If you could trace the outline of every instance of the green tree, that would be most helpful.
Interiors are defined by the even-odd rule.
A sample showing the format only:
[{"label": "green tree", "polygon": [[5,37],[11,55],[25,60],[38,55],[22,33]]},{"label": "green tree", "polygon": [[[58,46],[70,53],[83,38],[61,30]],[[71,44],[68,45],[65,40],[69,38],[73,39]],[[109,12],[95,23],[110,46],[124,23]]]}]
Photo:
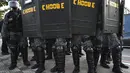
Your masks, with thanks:
[{"label": "green tree", "polygon": [[[0,1],[0,7],[6,6],[8,4],[5,0],[1,0],[3,1]],[[2,10],[4,11],[0,11],[0,20],[1,20],[5,11],[8,11],[6,10]]]}]

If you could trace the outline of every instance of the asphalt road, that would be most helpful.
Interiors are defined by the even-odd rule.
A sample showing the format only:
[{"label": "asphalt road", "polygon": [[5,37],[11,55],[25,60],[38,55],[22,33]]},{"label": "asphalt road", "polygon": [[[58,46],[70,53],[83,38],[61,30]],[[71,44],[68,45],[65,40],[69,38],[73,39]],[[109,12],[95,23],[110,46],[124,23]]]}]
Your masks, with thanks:
[{"label": "asphalt road", "polygon": [[[10,64],[10,57],[9,55],[3,56],[2,56],[0,52],[0,73],[35,73],[35,70],[37,69],[32,70],[31,67],[33,64],[34,66],[35,62],[31,62],[31,66],[28,67],[24,66],[21,58],[19,57],[18,61],[17,68],[13,70],[12,71],[8,69],[8,68]],[[70,55],[71,56],[66,56],[66,68],[65,66],[66,73],[72,73],[74,65],[73,64],[72,56]],[[79,73],[87,73],[87,68],[88,70],[87,65],[87,63],[85,55],[81,57],[80,60],[80,66],[81,72]],[[130,67],[130,49],[124,49],[123,54],[123,63],[124,63]],[[42,73],[51,73],[50,70],[54,65],[54,59],[50,60],[47,60],[45,64],[45,66],[46,70]],[[110,69],[106,69],[100,66],[100,64],[98,64],[98,70],[97,68],[98,73],[112,73],[112,63],[111,61],[110,67],[111,67]],[[29,49],[29,61],[33,55],[32,51]],[[130,69],[123,69],[124,73],[130,73]],[[1,41],[0,43],[1,45]]]}]

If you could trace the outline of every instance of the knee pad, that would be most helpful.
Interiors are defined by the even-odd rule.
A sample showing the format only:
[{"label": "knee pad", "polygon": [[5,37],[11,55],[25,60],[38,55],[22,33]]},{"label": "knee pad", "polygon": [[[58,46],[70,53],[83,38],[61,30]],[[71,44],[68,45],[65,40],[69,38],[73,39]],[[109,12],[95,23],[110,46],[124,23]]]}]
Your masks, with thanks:
[{"label": "knee pad", "polygon": [[55,49],[57,52],[64,52],[65,50],[63,46],[56,46]]}]

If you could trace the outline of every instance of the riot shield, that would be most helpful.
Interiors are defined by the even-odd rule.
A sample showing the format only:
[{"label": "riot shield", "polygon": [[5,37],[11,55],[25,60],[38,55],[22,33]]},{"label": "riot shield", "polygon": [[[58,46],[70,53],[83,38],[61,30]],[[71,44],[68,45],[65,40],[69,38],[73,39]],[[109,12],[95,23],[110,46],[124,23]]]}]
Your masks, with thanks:
[{"label": "riot shield", "polygon": [[22,19],[23,23],[23,33],[25,37],[38,37],[42,35],[41,33],[39,21],[38,18],[39,20],[38,14],[39,16],[38,9],[36,7],[36,1],[38,0],[21,0],[22,10],[22,17],[23,21]]},{"label": "riot shield", "polygon": [[70,7],[71,3],[70,5],[70,0],[42,0],[39,2],[42,8],[41,7],[40,13],[41,17],[40,20],[41,18],[41,23],[44,30],[41,32],[45,35],[42,36],[46,37],[55,38],[60,37],[64,38],[69,37],[71,36],[70,31]]},{"label": "riot shield", "polygon": [[22,7],[23,17],[23,21],[24,35],[30,37],[37,37],[41,36],[45,38],[58,38],[56,37],[66,38],[71,36],[70,31],[70,23],[69,25],[70,15],[70,0],[22,0]]},{"label": "riot shield", "polygon": [[87,35],[95,35],[96,30],[96,26],[98,21],[97,22],[98,17],[98,13],[99,1],[101,0],[72,0],[72,34],[76,34]]},{"label": "riot shield", "polygon": [[118,33],[119,27],[119,8],[120,0],[102,0],[103,2],[103,29],[104,33]]}]

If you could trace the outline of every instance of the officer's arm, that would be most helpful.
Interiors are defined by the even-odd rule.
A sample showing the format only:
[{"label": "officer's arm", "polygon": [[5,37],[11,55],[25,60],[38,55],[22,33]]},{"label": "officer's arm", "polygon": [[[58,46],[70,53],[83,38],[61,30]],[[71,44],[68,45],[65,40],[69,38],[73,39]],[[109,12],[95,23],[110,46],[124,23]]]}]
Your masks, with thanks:
[{"label": "officer's arm", "polygon": [[7,26],[8,22],[7,18],[7,14],[6,13],[3,23],[1,33],[3,38],[6,38],[8,35],[8,31]]}]

